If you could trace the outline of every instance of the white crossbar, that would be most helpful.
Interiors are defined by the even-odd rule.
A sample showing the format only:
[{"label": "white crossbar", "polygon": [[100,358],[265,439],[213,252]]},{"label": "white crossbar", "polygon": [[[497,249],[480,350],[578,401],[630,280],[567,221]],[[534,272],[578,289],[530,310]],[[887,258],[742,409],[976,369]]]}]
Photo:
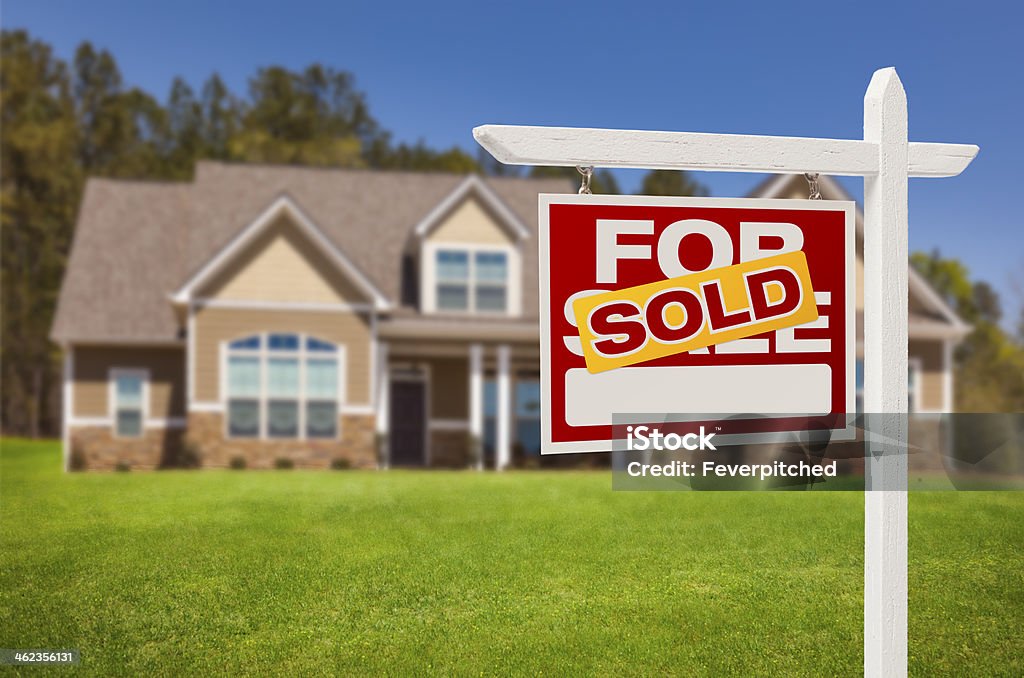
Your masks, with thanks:
[{"label": "white crossbar", "polygon": [[[474,138],[498,160],[506,164],[556,166],[590,166],[607,168],[682,169],[686,170],[773,173],[818,172],[833,175],[872,176],[878,173],[878,145],[872,141],[746,135],[556,127],[485,125],[473,129]],[[909,143],[908,175],[912,177],[947,177],[959,175],[978,153],[978,146],[966,144]]]}]

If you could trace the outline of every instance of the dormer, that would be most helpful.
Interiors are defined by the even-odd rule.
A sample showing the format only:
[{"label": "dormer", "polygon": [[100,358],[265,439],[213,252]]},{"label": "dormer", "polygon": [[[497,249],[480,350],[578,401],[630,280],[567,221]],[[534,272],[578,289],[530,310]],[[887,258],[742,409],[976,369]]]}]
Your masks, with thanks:
[{"label": "dormer", "polygon": [[419,300],[421,313],[454,315],[518,317],[522,314],[522,250],[530,232],[486,184],[475,175],[469,177],[415,227],[419,266]]}]

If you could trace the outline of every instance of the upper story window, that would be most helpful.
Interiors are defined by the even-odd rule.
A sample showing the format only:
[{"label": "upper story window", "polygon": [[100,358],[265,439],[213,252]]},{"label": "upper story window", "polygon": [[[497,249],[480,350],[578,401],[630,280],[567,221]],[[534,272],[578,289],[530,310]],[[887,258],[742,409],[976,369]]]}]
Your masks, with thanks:
[{"label": "upper story window", "polygon": [[115,435],[120,438],[141,437],[143,433],[145,414],[145,405],[147,374],[144,370],[128,369],[116,369],[111,371],[111,394]]},{"label": "upper story window", "polygon": [[435,291],[435,306],[438,311],[451,311],[497,313],[508,313],[509,307],[509,252],[502,250],[476,249],[465,249],[454,246],[445,246],[434,251]]},{"label": "upper story window", "polygon": [[258,437],[287,439],[306,438],[335,438],[338,433],[338,416],[342,390],[343,349],[335,344],[313,337],[292,333],[268,333],[241,338],[228,344],[226,359],[227,432],[230,437]]}]

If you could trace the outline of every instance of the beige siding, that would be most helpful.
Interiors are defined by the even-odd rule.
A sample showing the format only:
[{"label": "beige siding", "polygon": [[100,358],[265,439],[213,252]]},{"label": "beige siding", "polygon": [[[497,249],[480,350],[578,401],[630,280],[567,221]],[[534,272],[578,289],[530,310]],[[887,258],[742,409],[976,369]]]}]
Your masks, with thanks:
[{"label": "beige siding", "polygon": [[943,342],[937,341],[914,340],[909,342],[909,357],[920,361],[921,369],[919,375],[920,381],[918,387],[921,391],[921,395],[918,401],[923,410],[942,410],[944,406],[944,393],[945,385],[943,367]]},{"label": "beige siding", "polygon": [[430,398],[430,415],[432,419],[448,419],[469,420],[468,382],[469,376],[468,358],[449,358],[429,360],[431,389]]},{"label": "beige siding", "polygon": [[144,369],[149,371],[149,389],[150,399],[148,416],[155,419],[184,416],[185,359],[183,348],[101,347],[80,347],[74,347],[73,415],[77,417],[105,417],[110,414],[109,391],[109,371],[114,368]]},{"label": "beige siding", "polygon": [[468,199],[452,210],[427,238],[430,242],[440,242],[507,245],[512,241],[509,234],[489,212],[475,199]]},{"label": "beige siding", "polygon": [[311,240],[286,218],[281,218],[244,249],[199,292],[198,296],[226,300],[315,303],[357,303],[367,301],[366,296],[348,279],[338,271],[336,263],[323,254]]},{"label": "beige siding", "polygon": [[202,402],[220,402],[220,343],[260,332],[288,332],[305,333],[346,346],[347,403],[363,405],[371,403],[371,355],[372,333],[368,313],[344,312],[261,310],[205,307],[196,312],[194,324],[195,338],[194,342],[195,400]]}]

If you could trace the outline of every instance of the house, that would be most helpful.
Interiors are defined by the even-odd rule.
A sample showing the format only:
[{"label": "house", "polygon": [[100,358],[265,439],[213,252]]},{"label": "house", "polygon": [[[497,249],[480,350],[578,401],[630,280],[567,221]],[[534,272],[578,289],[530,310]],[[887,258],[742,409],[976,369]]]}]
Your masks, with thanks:
[{"label": "house", "polygon": [[[504,467],[537,453],[539,445],[537,194],[575,190],[566,181],[243,165],[201,161],[191,183],[155,183],[91,179],[87,185],[51,335],[64,351],[64,463],[71,469],[152,468],[197,458],[205,467],[272,467],[284,460],[301,467],[355,466]],[[910,277],[910,408],[921,411],[949,411],[952,403],[951,351],[967,328],[920,277]],[[754,196],[772,198],[806,197],[806,184],[800,176],[776,176],[761,184]],[[820,185],[826,198],[848,198],[836,183],[824,177]]]}]

